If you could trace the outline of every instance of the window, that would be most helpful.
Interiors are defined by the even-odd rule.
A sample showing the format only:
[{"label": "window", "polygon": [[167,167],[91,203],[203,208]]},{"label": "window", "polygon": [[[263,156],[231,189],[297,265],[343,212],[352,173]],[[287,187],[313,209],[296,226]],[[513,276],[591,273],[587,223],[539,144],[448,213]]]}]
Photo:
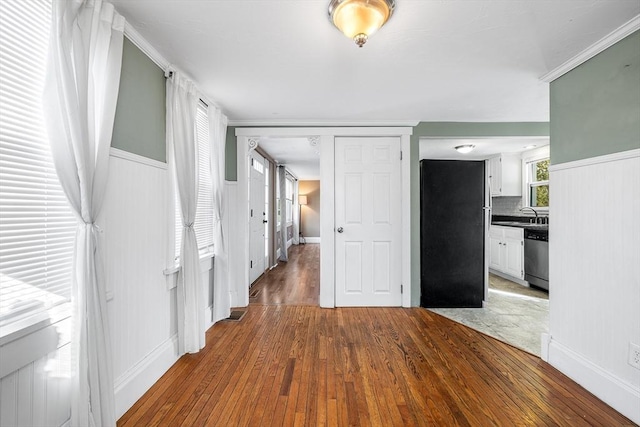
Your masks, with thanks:
[{"label": "window", "polygon": [[0,328],[42,312],[52,307],[69,301],[71,290],[70,274],[77,221],[60,186],[54,167],[44,124],[42,108],[42,95],[46,66],[51,15],[51,1],[4,1],[0,2],[0,95]]},{"label": "window", "polygon": [[286,222],[289,223],[293,221],[293,216],[292,218],[293,210],[293,180],[286,176],[286,190],[285,188],[286,194]]},{"label": "window", "polygon": [[545,158],[528,162],[526,164],[527,194],[527,206],[535,208],[548,208],[549,204],[549,158]]},{"label": "window", "polygon": [[[208,116],[206,106],[199,102],[196,115],[196,131],[198,178],[198,194],[195,223],[194,228],[199,249],[202,254],[211,252],[213,245],[213,187],[210,166],[210,158],[211,154],[210,149]],[[175,199],[175,258],[178,259],[180,254],[182,233],[182,222],[179,198],[177,192],[177,186],[176,184]]]}]

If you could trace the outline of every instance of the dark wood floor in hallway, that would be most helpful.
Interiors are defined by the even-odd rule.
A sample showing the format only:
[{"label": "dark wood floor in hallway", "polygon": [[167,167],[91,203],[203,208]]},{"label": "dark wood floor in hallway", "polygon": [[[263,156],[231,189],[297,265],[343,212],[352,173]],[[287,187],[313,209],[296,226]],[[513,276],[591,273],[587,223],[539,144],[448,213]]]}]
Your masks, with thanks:
[{"label": "dark wood floor in hallway", "polygon": [[319,286],[317,245],[293,249],[290,262],[269,272],[258,284],[264,287],[240,322],[219,322],[207,332],[207,346],[199,353],[182,357],[118,422],[118,426],[396,426],[493,426],[616,426],[633,424],[578,385],[540,359],[426,310],[418,308],[356,308],[322,309],[309,302],[313,291],[294,289],[303,283],[310,288]]}]

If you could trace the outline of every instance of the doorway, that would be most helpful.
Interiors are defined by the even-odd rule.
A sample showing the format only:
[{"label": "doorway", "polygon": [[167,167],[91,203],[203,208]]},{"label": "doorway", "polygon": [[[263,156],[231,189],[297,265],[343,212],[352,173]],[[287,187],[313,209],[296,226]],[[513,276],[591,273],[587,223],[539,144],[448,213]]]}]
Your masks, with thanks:
[{"label": "doorway", "polygon": [[250,242],[249,283],[252,284],[263,274],[266,269],[265,258],[266,237],[265,226],[268,222],[267,217],[265,194],[266,177],[265,170],[265,161],[264,157],[254,151],[249,156],[249,209],[250,231]]},{"label": "doorway", "polygon": [[[234,249],[230,249],[236,256],[233,262],[232,304],[237,307],[246,306],[249,302],[249,272],[247,267],[250,259],[249,241],[250,237],[249,196],[249,187],[246,182],[249,178],[247,158],[251,152],[271,139],[286,138],[304,138],[309,146],[314,146],[320,161],[319,173],[323,190],[320,197],[322,222],[320,226],[320,291],[319,306],[328,308],[336,306],[336,265],[335,254],[336,242],[335,203],[335,140],[339,137],[394,137],[400,139],[400,152],[396,153],[401,162],[400,185],[394,189],[402,194],[400,206],[401,227],[400,259],[401,285],[405,284],[400,300],[403,307],[411,307],[411,219],[410,182],[410,135],[413,130],[409,127],[345,127],[341,128],[324,127],[320,128],[236,128],[237,144],[237,192],[233,215],[238,225],[231,240]],[[278,154],[274,152],[269,153],[278,161]]]}]

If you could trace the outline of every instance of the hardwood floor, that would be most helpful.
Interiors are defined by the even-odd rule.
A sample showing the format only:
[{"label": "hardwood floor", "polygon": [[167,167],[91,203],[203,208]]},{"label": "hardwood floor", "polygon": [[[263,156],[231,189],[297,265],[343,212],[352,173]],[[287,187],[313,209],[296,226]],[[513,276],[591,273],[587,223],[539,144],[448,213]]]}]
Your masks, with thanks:
[{"label": "hardwood floor", "polygon": [[[303,305],[311,298],[306,291],[294,291],[288,281],[304,280],[307,286],[318,286],[318,273],[303,272],[305,263],[297,263],[293,259],[283,269],[299,269],[290,277],[283,271],[265,276],[278,286],[251,304],[241,322],[218,322],[207,333],[207,346],[200,353],[182,357],[118,422],[118,426],[312,426],[316,425],[339,426],[435,426],[533,425],[538,426],[613,426],[633,424],[555,369],[538,358],[421,308],[356,308],[322,309],[314,305]],[[298,249],[299,259],[318,257],[317,248],[309,245]]]},{"label": "hardwood floor", "polygon": [[317,306],[319,302],[319,262],[320,244],[307,244],[294,246],[289,249],[289,259],[287,263],[280,262],[277,267],[264,273],[250,289],[250,304],[285,305],[310,305]]}]

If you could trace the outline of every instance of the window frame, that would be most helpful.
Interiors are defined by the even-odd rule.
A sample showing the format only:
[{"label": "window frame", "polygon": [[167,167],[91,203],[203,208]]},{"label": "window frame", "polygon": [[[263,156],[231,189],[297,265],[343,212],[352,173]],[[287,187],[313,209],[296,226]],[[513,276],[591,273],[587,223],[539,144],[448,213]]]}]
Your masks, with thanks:
[{"label": "window frame", "polygon": [[[205,258],[210,256],[214,253],[213,242],[213,215],[214,213],[212,180],[210,168],[210,160],[211,152],[209,128],[208,106],[201,100],[199,100],[196,112],[196,128],[195,132],[197,145],[196,150],[198,170],[198,200],[196,208],[196,221],[193,226],[197,234],[202,234],[200,228],[208,225],[209,229],[206,235],[211,238],[205,244],[198,240],[198,249],[200,258]],[[176,266],[179,266],[181,240],[182,234],[182,222],[176,178],[174,172],[173,180],[174,235],[173,244],[173,259]],[[201,158],[203,147],[207,150],[206,155],[210,156],[203,160]],[[209,214],[202,214],[201,209],[204,207],[210,210]],[[198,120],[204,120],[203,128],[198,127]],[[203,191],[203,187],[209,183],[209,192]],[[212,219],[207,222],[200,222],[207,218]],[[208,179],[202,179],[204,175],[208,175]],[[204,112],[204,118],[198,116]],[[209,201],[209,204],[205,203],[205,199]],[[203,197],[203,193],[209,198]]]},{"label": "window frame", "polygon": [[544,185],[548,186],[550,192],[550,180],[545,180],[541,181],[533,180],[535,176],[535,165],[541,161],[550,160],[549,147],[546,146],[522,156],[522,183],[523,187],[522,192],[522,207],[534,209],[539,214],[548,214],[549,210],[549,206],[531,206],[531,190],[533,187],[544,186]]},{"label": "window frame", "polygon": [[[21,75],[23,79],[5,87],[6,91],[16,90],[21,92],[21,105],[12,103],[11,99],[2,105],[10,112],[2,123],[6,154],[3,161],[19,172],[7,175],[16,186],[29,189],[24,192],[16,192],[7,200],[15,200],[7,205],[8,209],[5,214],[19,206],[30,230],[43,229],[42,234],[31,234],[10,244],[13,253],[20,249],[33,254],[36,247],[41,256],[30,259],[49,265],[54,262],[62,268],[42,274],[43,266],[16,271],[14,266],[8,267],[7,276],[40,290],[37,296],[30,295],[24,299],[29,303],[39,301],[49,293],[59,296],[55,302],[38,307],[27,307],[22,312],[6,313],[6,319],[0,327],[0,345],[4,345],[29,336],[42,329],[55,325],[71,316],[72,267],[77,227],[77,218],[69,204],[59,183],[50,149],[44,116],[39,109],[42,105],[41,93],[45,83],[49,48],[52,5],[50,0],[35,3],[7,2],[1,6],[7,8],[3,19],[9,20],[16,12],[20,14],[24,9],[13,9],[25,5],[30,17],[35,7],[41,13],[40,19],[27,21],[38,28],[35,33],[30,25],[22,26],[29,36],[9,33],[16,26],[4,24],[2,29],[12,36],[4,40],[26,40],[30,45],[4,52],[3,56],[20,51],[19,55],[6,57],[7,64],[16,65],[5,72]],[[30,112],[21,118],[21,132],[16,133],[12,124],[15,120],[14,113]],[[6,233],[14,233],[21,230],[9,214],[6,226]],[[20,62],[25,62],[24,52],[28,52],[28,72],[19,73]],[[34,203],[34,196],[43,195],[45,203]],[[19,160],[23,151],[28,155],[21,161],[11,161],[12,156]],[[40,344],[34,346],[33,350],[41,355]],[[49,276],[59,278],[52,286]],[[29,174],[23,172],[30,170],[36,163],[38,167]],[[53,255],[50,261],[45,254],[50,251]],[[2,280],[9,291],[8,280]],[[34,284],[34,275],[41,278]],[[34,164],[27,162],[26,158],[32,158]],[[42,217],[41,223],[32,219]],[[39,34],[41,38],[36,44],[35,39]]]}]

